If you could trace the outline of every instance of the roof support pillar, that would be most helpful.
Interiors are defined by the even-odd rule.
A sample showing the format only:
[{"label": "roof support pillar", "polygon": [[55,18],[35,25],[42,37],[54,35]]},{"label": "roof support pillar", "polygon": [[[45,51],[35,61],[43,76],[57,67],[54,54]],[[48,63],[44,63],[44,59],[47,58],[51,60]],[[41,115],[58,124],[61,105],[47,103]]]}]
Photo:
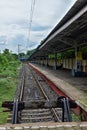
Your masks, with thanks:
[{"label": "roof support pillar", "polygon": [[49,66],[49,60],[47,55],[46,58],[46,66]]},{"label": "roof support pillar", "polygon": [[43,57],[42,65],[44,66],[45,65],[44,60],[46,58]]},{"label": "roof support pillar", "polygon": [[76,41],[74,41],[75,45],[75,67],[76,68],[72,69],[72,76],[74,76],[75,78],[77,71],[77,50],[78,50]]},{"label": "roof support pillar", "polygon": [[75,53],[75,65],[73,69],[72,70],[72,76],[76,77],[74,76],[76,76],[77,68],[77,45],[76,41],[74,41]]},{"label": "roof support pillar", "polygon": [[73,77],[77,76],[78,77],[83,75],[82,70],[81,60],[81,56],[78,55],[80,54],[78,50],[79,49],[75,40],[75,67],[72,71],[72,76],[75,76]]},{"label": "roof support pillar", "polygon": [[38,64],[40,64],[41,60],[39,56],[38,60]]},{"label": "roof support pillar", "polygon": [[57,52],[55,52],[55,58],[54,69],[57,70]]},{"label": "roof support pillar", "polygon": [[77,43],[75,41],[75,69],[77,72]]}]

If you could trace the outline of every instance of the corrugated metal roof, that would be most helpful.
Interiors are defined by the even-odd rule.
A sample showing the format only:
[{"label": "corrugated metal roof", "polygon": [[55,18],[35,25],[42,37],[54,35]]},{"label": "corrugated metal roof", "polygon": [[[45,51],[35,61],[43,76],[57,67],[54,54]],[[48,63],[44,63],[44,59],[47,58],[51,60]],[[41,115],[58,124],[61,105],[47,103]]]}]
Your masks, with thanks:
[{"label": "corrugated metal roof", "polygon": [[50,33],[43,42],[44,43],[53,33],[61,27],[69,20],[76,14],[87,4],[87,0],[77,0],[76,2],[68,12],[64,17],[56,26]]},{"label": "corrugated metal roof", "polygon": [[[74,41],[75,39],[79,47],[80,44],[82,44],[87,41],[86,35],[85,37],[82,35],[87,34],[86,25],[87,27],[87,8],[85,10],[85,6],[87,7],[87,0],[77,0],[76,2],[64,17],[56,26],[45,39],[42,43],[42,44],[39,45],[36,50],[31,56],[31,59],[33,56],[33,58],[41,56],[45,56],[51,53],[51,52],[58,51],[58,52],[66,50],[74,47],[75,45],[74,46]],[[79,11],[81,16],[77,17],[77,19],[73,21],[72,19],[74,19],[74,17],[78,16]],[[67,25],[65,24],[69,25],[64,29],[60,29],[63,28],[65,26]],[[67,24],[71,19],[72,21],[70,24]],[[56,33],[58,32],[59,31],[59,32],[60,33]],[[61,30],[63,31],[60,31],[59,30]],[[81,12],[82,10],[82,14]]]}]

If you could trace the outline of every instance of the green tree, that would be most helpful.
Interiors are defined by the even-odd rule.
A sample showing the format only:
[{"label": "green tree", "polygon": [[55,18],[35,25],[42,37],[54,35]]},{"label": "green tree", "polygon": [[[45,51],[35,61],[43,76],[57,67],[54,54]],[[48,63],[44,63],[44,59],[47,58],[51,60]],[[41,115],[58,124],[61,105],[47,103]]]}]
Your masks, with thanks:
[{"label": "green tree", "polygon": [[9,49],[5,49],[3,52],[4,55],[6,55],[10,54]]},{"label": "green tree", "polygon": [[18,60],[18,55],[14,53],[14,54],[11,55],[14,57],[14,60]]},{"label": "green tree", "polygon": [[0,55],[0,66],[6,66],[8,63],[8,61],[6,57],[1,54]]},{"label": "green tree", "polygon": [[8,59],[6,60],[10,61],[14,60],[14,58],[12,54],[9,50],[10,49],[6,49],[3,51],[3,55]]},{"label": "green tree", "polygon": [[36,50],[34,49],[30,50],[27,51],[27,56],[31,56],[29,55],[31,54]]}]

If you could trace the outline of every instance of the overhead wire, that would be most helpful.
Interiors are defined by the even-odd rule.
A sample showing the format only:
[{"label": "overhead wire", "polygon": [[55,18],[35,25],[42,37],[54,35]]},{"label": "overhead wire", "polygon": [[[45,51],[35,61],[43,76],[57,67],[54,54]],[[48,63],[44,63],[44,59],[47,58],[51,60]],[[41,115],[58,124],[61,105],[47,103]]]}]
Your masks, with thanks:
[{"label": "overhead wire", "polygon": [[33,19],[34,10],[35,6],[36,0],[31,0],[30,15],[29,22],[28,32],[27,41],[25,41],[29,44],[27,45],[26,45],[25,49],[23,49],[20,51],[25,50],[29,47],[30,37],[32,25]]},{"label": "overhead wire", "polygon": [[35,5],[35,2],[36,4],[35,0],[30,0],[32,1],[31,4],[30,17],[29,27],[28,32],[28,37],[27,41],[29,44],[30,40],[30,37],[32,25],[33,17]]}]

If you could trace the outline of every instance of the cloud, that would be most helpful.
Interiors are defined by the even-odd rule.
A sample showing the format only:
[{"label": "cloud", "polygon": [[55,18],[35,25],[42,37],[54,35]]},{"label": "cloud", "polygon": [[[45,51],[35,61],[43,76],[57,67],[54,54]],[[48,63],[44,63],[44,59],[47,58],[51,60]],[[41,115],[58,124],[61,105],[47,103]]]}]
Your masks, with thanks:
[{"label": "cloud", "polygon": [[30,35],[29,34],[30,13],[31,7],[31,1],[33,0],[4,0],[0,1],[0,41],[2,42],[6,42],[6,44],[7,45],[3,46],[0,45],[1,50],[5,49],[3,48],[8,48],[13,51],[16,52],[17,52],[17,48],[18,44],[22,44],[21,48],[27,48],[23,50],[29,49],[32,49],[36,47],[40,44],[41,40],[43,40],[56,25],[63,17],[70,8],[74,3],[77,0],[36,0],[36,4],[35,5],[33,19],[31,28]]},{"label": "cloud", "polygon": [[3,35],[1,36],[0,37],[0,45],[7,43],[6,42],[7,37]]}]

